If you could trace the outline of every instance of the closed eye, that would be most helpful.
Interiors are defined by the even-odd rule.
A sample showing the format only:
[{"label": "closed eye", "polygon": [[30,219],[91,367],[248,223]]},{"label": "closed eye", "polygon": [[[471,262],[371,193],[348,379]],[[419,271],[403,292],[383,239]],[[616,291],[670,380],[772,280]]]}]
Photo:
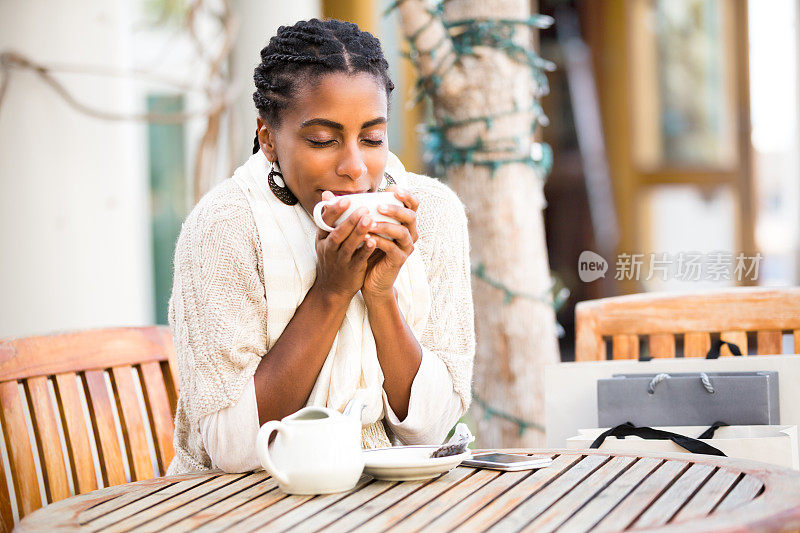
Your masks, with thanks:
[{"label": "closed eye", "polygon": [[[317,141],[310,139],[306,139],[308,143],[315,147],[327,147],[332,145],[337,140]],[[381,146],[384,142],[383,140],[379,140],[363,139],[363,142],[370,146]]]},{"label": "closed eye", "polygon": [[316,141],[311,139],[307,139],[307,140],[312,146],[319,147],[326,147],[332,145],[335,141],[336,140],[320,141]]}]

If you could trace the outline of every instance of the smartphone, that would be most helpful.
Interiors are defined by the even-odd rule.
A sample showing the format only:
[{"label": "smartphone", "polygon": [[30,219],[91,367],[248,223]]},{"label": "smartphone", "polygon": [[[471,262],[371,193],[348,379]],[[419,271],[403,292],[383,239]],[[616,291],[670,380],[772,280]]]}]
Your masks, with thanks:
[{"label": "smartphone", "polygon": [[552,458],[545,456],[531,456],[489,452],[475,455],[470,459],[463,461],[460,465],[465,466],[506,471],[515,471],[542,468],[548,466],[552,463]]}]

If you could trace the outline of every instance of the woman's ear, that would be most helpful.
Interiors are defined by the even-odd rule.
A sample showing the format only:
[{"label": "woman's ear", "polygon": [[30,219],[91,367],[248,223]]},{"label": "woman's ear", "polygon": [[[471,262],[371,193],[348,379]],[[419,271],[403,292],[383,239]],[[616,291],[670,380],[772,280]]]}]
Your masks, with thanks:
[{"label": "woman's ear", "polygon": [[277,159],[277,154],[274,131],[261,117],[257,117],[257,132],[259,144],[262,150],[270,162],[275,162]]}]

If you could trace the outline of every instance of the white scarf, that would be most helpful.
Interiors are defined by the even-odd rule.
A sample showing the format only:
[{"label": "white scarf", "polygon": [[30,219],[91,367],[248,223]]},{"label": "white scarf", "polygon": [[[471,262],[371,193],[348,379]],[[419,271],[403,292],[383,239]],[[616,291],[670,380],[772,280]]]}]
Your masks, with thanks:
[{"label": "white scarf", "polygon": [[[317,228],[309,214],[299,203],[289,206],[278,200],[269,188],[267,179],[269,162],[260,150],[234,172],[233,178],[243,191],[253,212],[262,249],[267,310],[266,336],[268,351],[275,344],[315,280],[317,259],[315,245]],[[360,291],[353,297],[306,405],[323,406],[341,411],[357,392],[366,405],[363,415],[362,445],[369,448],[390,445],[381,421],[384,416],[382,393],[384,376],[378,361],[376,347],[363,298]],[[430,291],[424,266],[418,252],[414,251],[407,259],[395,282],[400,310],[417,339],[421,338],[430,310]],[[387,169],[400,187],[406,187],[405,168],[391,152]]]}]

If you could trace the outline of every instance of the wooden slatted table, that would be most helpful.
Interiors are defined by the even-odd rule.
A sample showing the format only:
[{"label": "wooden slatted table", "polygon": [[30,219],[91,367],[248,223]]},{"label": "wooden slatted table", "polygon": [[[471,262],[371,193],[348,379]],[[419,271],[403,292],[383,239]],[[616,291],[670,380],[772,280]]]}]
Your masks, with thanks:
[{"label": "wooden slatted table", "polygon": [[[274,481],[263,471],[240,474],[205,473],[161,478],[102,489],[48,505],[26,517],[18,525],[18,531],[85,529],[91,531],[219,531],[232,529],[239,533],[262,528],[269,531],[448,531],[458,527],[458,531],[619,531],[629,529],[657,529],[667,531],[728,531],[733,530],[800,531],[800,472],[759,463],[691,454],[647,455],[620,454],[600,451],[548,450],[555,460],[550,467],[535,471],[501,472],[460,467],[432,480],[409,482],[376,481],[365,474],[352,492],[315,496],[289,496],[281,492]],[[520,453],[526,450],[503,450]]]}]

